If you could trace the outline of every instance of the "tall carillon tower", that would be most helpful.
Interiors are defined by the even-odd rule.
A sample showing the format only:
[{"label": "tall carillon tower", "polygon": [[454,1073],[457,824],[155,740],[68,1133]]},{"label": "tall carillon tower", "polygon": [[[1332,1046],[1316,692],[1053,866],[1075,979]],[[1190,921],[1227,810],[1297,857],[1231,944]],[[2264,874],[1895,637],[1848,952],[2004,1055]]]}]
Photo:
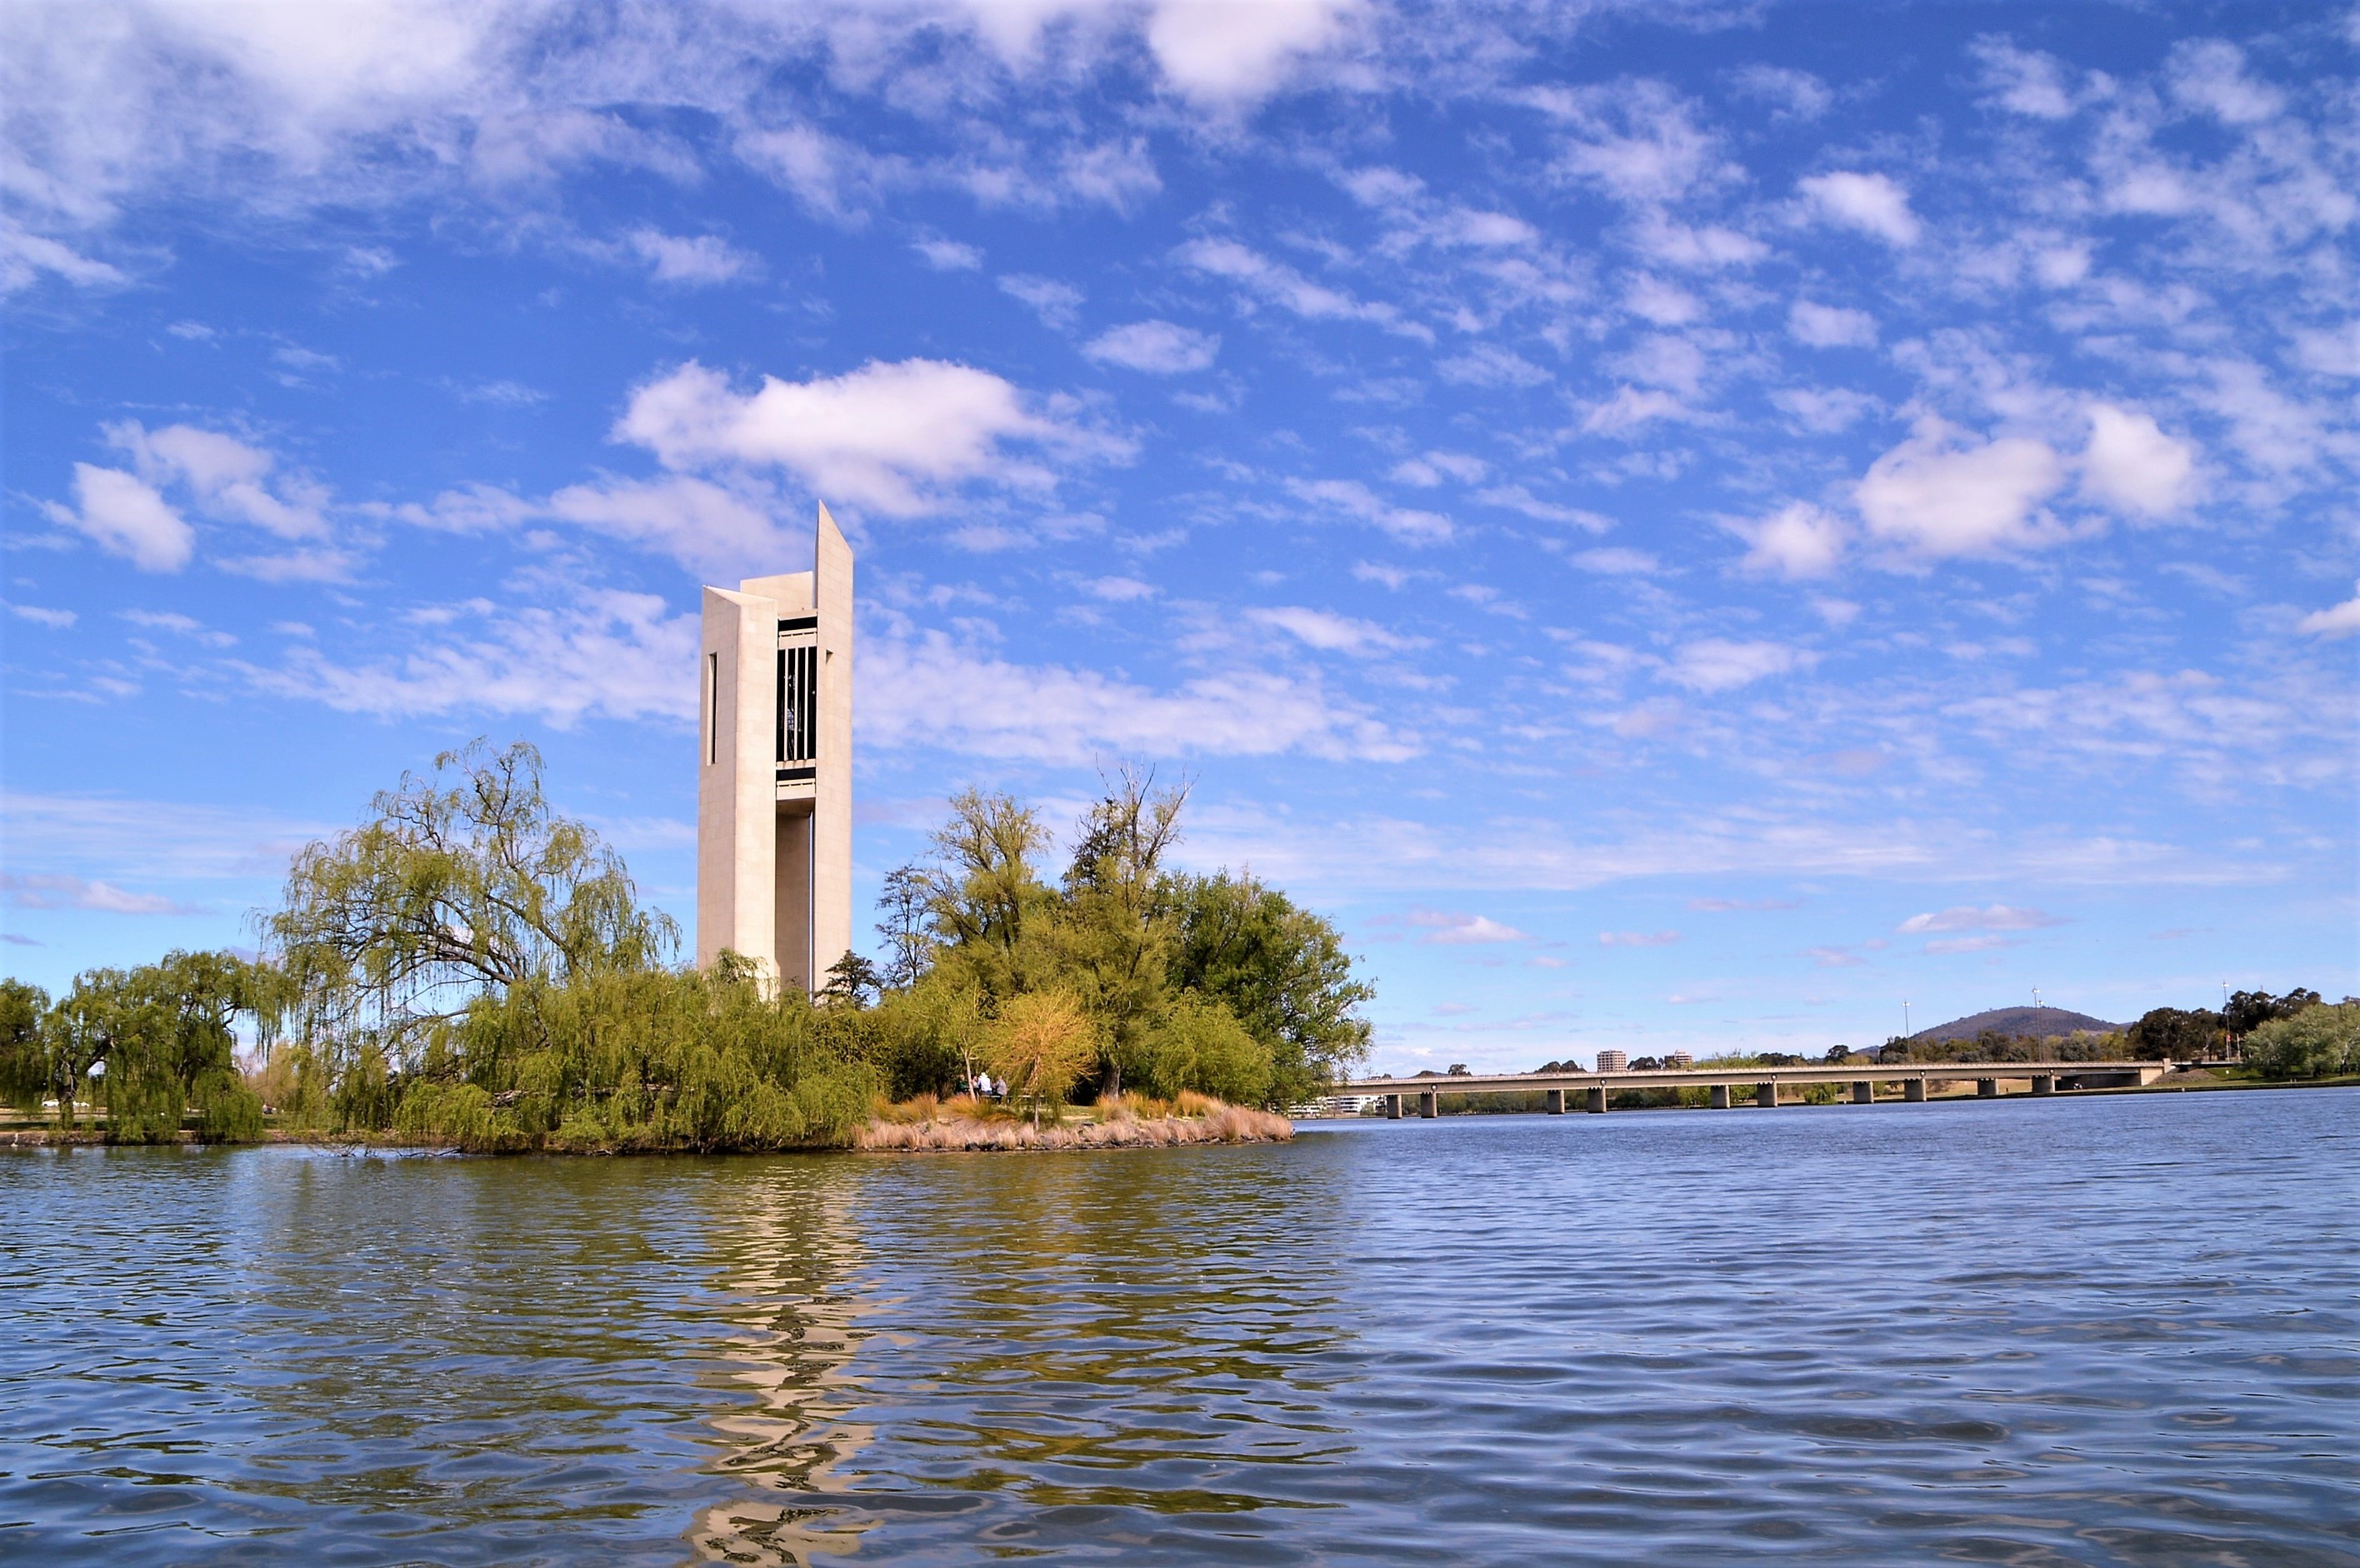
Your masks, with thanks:
[{"label": "tall carillon tower", "polygon": [[736,591],[707,587],[703,593],[699,739],[697,950],[699,966],[710,966],[725,948],[761,963],[777,984],[811,991],[825,985],[826,971],[851,949],[851,776],[853,670],[853,556],[825,505],[818,508],[814,571],[743,580]]}]

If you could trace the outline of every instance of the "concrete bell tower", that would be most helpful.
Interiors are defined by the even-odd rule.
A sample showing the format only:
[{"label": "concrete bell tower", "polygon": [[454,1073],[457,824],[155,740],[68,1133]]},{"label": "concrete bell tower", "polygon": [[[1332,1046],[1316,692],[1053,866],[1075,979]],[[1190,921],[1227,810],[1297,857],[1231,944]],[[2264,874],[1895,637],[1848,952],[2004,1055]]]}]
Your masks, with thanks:
[{"label": "concrete bell tower", "polygon": [[708,968],[726,948],[762,964],[774,984],[810,992],[825,985],[826,971],[851,949],[851,775],[853,673],[853,555],[824,504],[817,510],[814,570],[746,580],[734,592],[707,586],[703,593],[698,811],[697,962]]}]

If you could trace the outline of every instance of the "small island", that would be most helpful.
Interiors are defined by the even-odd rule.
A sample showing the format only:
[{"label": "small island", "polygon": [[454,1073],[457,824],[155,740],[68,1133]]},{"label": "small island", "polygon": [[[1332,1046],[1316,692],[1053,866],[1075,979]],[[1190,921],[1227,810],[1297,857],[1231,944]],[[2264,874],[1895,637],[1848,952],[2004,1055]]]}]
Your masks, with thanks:
[{"label": "small island", "polygon": [[239,1142],[292,1139],[498,1152],[757,1152],[790,1149],[1058,1149],[1272,1140],[1292,1136],[1284,1108],[1317,1097],[1367,1052],[1369,985],[1354,976],[1335,927],[1250,876],[1184,874],[1168,865],[1188,791],[1131,768],[1111,773],[1076,826],[1070,860],[1054,883],[1041,866],[1053,838],[1039,811],[1004,794],[962,791],[932,839],[933,857],[884,878],[884,965],[847,952],[814,994],[776,981],[762,964],[727,951],[702,969],[679,963],[674,922],[645,903],[621,858],[589,828],[548,806],[537,751],[475,743],[377,797],[368,822],[295,856],[279,909],[256,916],[259,952],[173,953],[150,964],[85,971],[59,999],[18,981],[0,982],[0,1094],[18,1113],[6,1141]]}]

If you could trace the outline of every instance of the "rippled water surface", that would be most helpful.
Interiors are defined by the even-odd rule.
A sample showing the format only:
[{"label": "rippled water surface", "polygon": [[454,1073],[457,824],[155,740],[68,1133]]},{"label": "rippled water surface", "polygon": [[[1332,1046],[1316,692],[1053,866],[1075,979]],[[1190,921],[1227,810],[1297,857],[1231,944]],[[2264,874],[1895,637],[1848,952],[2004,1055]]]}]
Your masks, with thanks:
[{"label": "rippled water surface", "polygon": [[972,1563],[1000,1556],[1150,1563],[1656,1562],[2360,1564],[2360,1092],[2315,1092],[1309,1126],[1292,1146],[1038,1156],[587,1160],[368,1157],[313,1150],[19,1152],[0,1157],[0,1559],[142,1563]]}]

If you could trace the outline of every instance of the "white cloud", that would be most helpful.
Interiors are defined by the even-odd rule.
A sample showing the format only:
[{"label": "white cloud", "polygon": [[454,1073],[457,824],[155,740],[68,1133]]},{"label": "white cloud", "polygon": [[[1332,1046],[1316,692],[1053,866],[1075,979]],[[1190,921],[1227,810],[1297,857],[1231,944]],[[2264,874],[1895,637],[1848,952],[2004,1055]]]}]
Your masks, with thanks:
[{"label": "white cloud", "polygon": [[2045,120],[2061,120],[2072,114],[2075,106],[2060,61],[2046,53],[2019,49],[2003,38],[1987,38],[1977,40],[1971,49],[1983,65],[1983,87],[2003,107],[2016,114]]},{"label": "white cloud", "polygon": [[912,246],[934,270],[941,271],[975,270],[980,267],[984,259],[984,253],[975,245],[942,239],[917,241]]},{"label": "white cloud", "polygon": [[1796,581],[1830,576],[1841,562],[1847,542],[1847,530],[1841,519],[1820,507],[1798,500],[1760,519],[1726,519],[1722,525],[1747,541],[1750,548],[1740,564],[1744,571]]},{"label": "white cloud", "polygon": [[1393,506],[1358,481],[1328,480],[1314,481],[1288,480],[1287,489],[1299,498],[1376,526],[1406,544],[1434,544],[1451,538],[1454,529],[1449,518],[1435,512]]},{"label": "white cloud", "polygon": [[131,454],[139,475],[152,485],[177,484],[186,486],[199,509],[210,517],[249,523],[289,539],[318,539],[330,531],[324,511],[329,496],[324,487],[298,476],[269,477],[277,464],[275,454],[237,439],[188,425],[174,425],[149,431],[135,420],[103,426],[110,444]]},{"label": "white cloud", "polygon": [[74,508],[44,502],[42,511],[53,520],[84,533],[107,551],[128,559],[143,572],[177,572],[185,567],[193,553],[194,530],[156,489],[128,473],[77,462],[73,466]]},{"label": "white cloud", "polygon": [[1927,942],[1925,951],[1931,955],[1979,952],[2021,945],[2020,940],[1994,935],[1939,940]]},{"label": "white cloud", "polygon": [[1471,455],[1443,451],[1429,451],[1419,456],[1404,460],[1390,472],[1388,477],[1396,483],[1428,488],[1441,485],[1446,475],[1465,484],[1479,483],[1489,473],[1489,463]]},{"label": "white cloud", "polygon": [[754,256],[713,235],[674,236],[643,226],[627,236],[631,249],[649,264],[657,281],[694,286],[725,283],[748,274],[758,264]]},{"label": "white cloud", "polygon": [[74,611],[12,604],[8,606],[9,614],[50,629],[63,629],[71,627],[76,624],[78,616]]},{"label": "white cloud", "polygon": [[1509,943],[1532,940],[1526,933],[1485,916],[1415,908],[1401,918],[1405,924],[1426,929],[1427,933],[1419,939],[1422,943],[1435,945],[1470,945]]},{"label": "white cloud", "polygon": [[1442,378],[1456,384],[1487,387],[1533,387],[1550,380],[1549,373],[1509,350],[1492,343],[1478,343],[1461,354],[1438,361],[1436,367]]},{"label": "white cloud", "polygon": [[1313,282],[1290,267],[1268,257],[1232,239],[1207,239],[1189,242],[1177,252],[1180,261],[1196,270],[1238,283],[1252,295],[1307,320],[1365,320],[1423,340],[1431,340],[1432,332],[1419,324],[1403,321],[1396,309],[1382,302],[1364,302],[1341,290]]},{"label": "white cloud", "polygon": [[1819,78],[1804,71],[1757,64],[1742,69],[1734,78],[1739,90],[1750,97],[1772,104],[1779,116],[1808,120],[1817,119],[1831,106],[1835,96]]},{"label": "white cloud", "polygon": [[1151,374],[1172,375],[1204,370],[1213,364],[1220,344],[1219,337],[1163,320],[1149,320],[1109,329],[1083,347],[1084,354],[1094,360]]},{"label": "white cloud", "polygon": [[45,273],[79,287],[113,287],[128,283],[127,277],[114,266],[86,257],[58,240],[27,231],[12,220],[0,220],[0,296],[15,293],[34,284]]},{"label": "white cloud", "polygon": [[1660,563],[1655,556],[1642,550],[1622,548],[1608,548],[1574,552],[1567,558],[1570,563],[1583,570],[1608,575],[1649,575],[1660,570]]},{"label": "white cloud", "polygon": [[2297,629],[2306,634],[2330,638],[2338,638],[2360,633],[2360,592],[2355,597],[2326,609],[2311,613],[2297,623]]},{"label": "white cloud", "polygon": [[1865,311],[1845,308],[1825,306],[1797,299],[1790,308],[1787,329],[1797,340],[1812,346],[1874,346],[1878,334],[1876,320]]},{"label": "white cloud", "polygon": [[1625,293],[1625,305],[1633,313],[1658,326],[1678,326],[1693,323],[1704,314],[1703,306],[1689,290],[1644,273],[1632,280]]},{"label": "white cloud", "polygon": [[600,590],[574,596],[563,607],[498,607],[478,602],[460,606],[450,621],[469,623],[473,635],[418,646],[396,659],[371,664],[338,665],[308,645],[295,647],[278,669],[234,664],[257,689],[279,696],[321,702],[334,709],[390,718],[460,713],[532,714],[559,728],[570,728],[585,716],[689,723],[694,719],[698,618],[694,614],[672,615],[661,597]]},{"label": "white cloud", "polygon": [[1651,204],[1677,201],[1699,185],[1717,182],[1733,174],[1733,167],[1720,156],[1718,137],[1697,124],[1692,105],[1664,82],[1641,80],[1590,88],[1537,90],[1527,100],[1573,128],[1559,158],[1564,169],[1628,203]]},{"label": "white cloud", "polygon": [[1303,606],[1284,606],[1247,610],[1246,619],[1285,632],[1306,645],[1323,651],[1360,652],[1372,649],[1393,649],[1415,645],[1416,639],[1404,637],[1373,623]]},{"label": "white cloud", "polygon": [[1929,415],[1920,419],[1911,437],[1878,459],[1854,490],[1855,498],[1873,535],[1921,554],[1937,558],[1983,554],[2054,543],[2057,534],[2034,515],[2037,506],[2063,484],[2065,463],[2046,443],[2028,437],[2002,438],[1978,446],[1963,440],[1966,433]]},{"label": "white cloud", "polygon": [[1842,431],[1881,406],[1874,397],[1846,387],[1786,387],[1772,391],[1770,400],[1799,428],[1822,434]]},{"label": "white cloud", "polygon": [[2184,105],[2208,113],[2229,125],[2245,125],[2274,117],[2284,108],[2284,95],[2276,89],[2256,82],[2245,73],[2245,54],[2236,45],[2223,39],[2183,40],[2174,46],[2166,73],[2175,97]]},{"label": "white cloud", "polygon": [[1158,591],[1152,585],[1133,578],[1116,576],[1108,576],[1081,585],[1094,596],[1111,603],[1127,603],[1153,597]]},{"label": "white cloud", "polygon": [[650,481],[610,479],[568,486],[552,494],[540,512],[667,555],[689,569],[718,581],[733,581],[745,574],[746,563],[784,558],[803,531],[783,529],[761,501],[694,477],[674,474]]},{"label": "white cloud", "polygon": [[1896,930],[1904,934],[1968,931],[2016,931],[2043,928],[2063,923],[2059,918],[2031,908],[2015,908],[1996,904],[1980,909],[1971,906],[1953,907],[1940,911],[1918,914],[1904,920]]},{"label": "white cloud", "polygon": [[1185,96],[1213,104],[1232,104],[1259,98],[1272,92],[1302,60],[1321,51],[1342,37],[1345,22],[1361,9],[1360,0],[1253,0],[1248,5],[1225,0],[1159,0],[1148,22],[1145,38],[1167,81]]},{"label": "white cloud", "polygon": [[1912,246],[1919,237],[1920,224],[1909,208],[1907,191],[1885,175],[1839,171],[1807,178],[1799,182],[1799,190],[1828,221],[1878,237],[1898,246]]},{"label": "white cloud", "polygon": [[1073,326],[1085,296],[1081,290],[1067,283],[1031,275],[1012,274],[999,278],[998,285],[1002,291],[1026,304],[1046,325],[1062,331]]},{"label": "white cloud", "polygon": [[2297,360],[2306,368],[2321,374],[2347,377],[2360,377],[2360,320],[2328,329],[2298,329],[2293,334]]},{"label": "white cloud", "polygon": [[2165,434],[2149,415],[2097,402],[2089,408],[2092,432],[2083,457],[2081,487],[2085,495],[2118,510],[2151,519],[2180,510],[2195,492],[2196,483],[2193,452],[2189,444]]},{"label": "white cloud", "polygon": [[861,651],[864,696],[858,716],[862,746],[934,748],[987,756],[1077,765],[1106,756],[1269,755],[1297,751],[1332,759],[1397,761],[1417,755],[1417,746],[1363,713],[1330,700],[1314,681],[1244,670],[1194,680],[1176,691],[1157,691],[1092,670],[1013,664],[958,647],[938,633],[915,640],[871,641]]},{"label": "white cloud", "polygon": [[1736,689],[1764,679],[1812,667],[1819,658],[1815,652],[1775,642],[1710,637],[1682,645],[1663,672],[1664,678],[1691,690],[1709,693]]},{"label": "white cloud", "polygon": [[873,362],[842,376],[793,383],[765,376],[758,390],[742,394],[722,375],[693,361],[636,389],[614,435],[650,449],[666,466],[676,470],[730,464],[779,466],[799,475],[822,496],[905,517],[935,509],[950,487],[977,478],[1038,491],[1052,487],[1054,476],[1038,462],[1011,455],[1012,443],[1120,456],[1129,448],[1031,411],[1015,386],[988,372],[942,361],[912,359],[890,364]]},{"label": "white cloud", "polygon": [[1672,219],[1664,212],[1652,210],[1642,213],[1633,227],[1633,243],[1641,253],[1667,266],[1693,271],[1752,265],[1771,254],[1768,245],[1751,235],[1719,225],[1689,225]]},{"label": "white cloud", "polygon": [[185,916],[205,912],[160,895],[129,892],[107,883],[63,874],[20,874],[0,871],[0,890],[13,907],[34,909],[78,909],[115,914]]},{"label": "white cloud", "polygon": [[1546,502],[1533,496],[1523,485],[1491,487],[1476,493],[1475,499],[1484,504],[1513,511],[1538,520],[1568,525],[1594,534],[1604,534],[1613,527],[1612,519],[1590,510]]},{"label": "white cloud", "polygon": [[1676,931],[1663,931],[1655,932],[1627,931],[1602,931],[1598,934],[1599,945],[1608,947],[1644,947],[1671,945],[1682,941],[1682,933]]},{"label": "white cloud", "polygon": [[1588,432],[1629,438],[1658,420],[1681,420],[1692,418],[1694,413],[1677,395],[1660,388],[1620,387],[1612,397],[1592,405],[1585,412],[1581,426]]}]

